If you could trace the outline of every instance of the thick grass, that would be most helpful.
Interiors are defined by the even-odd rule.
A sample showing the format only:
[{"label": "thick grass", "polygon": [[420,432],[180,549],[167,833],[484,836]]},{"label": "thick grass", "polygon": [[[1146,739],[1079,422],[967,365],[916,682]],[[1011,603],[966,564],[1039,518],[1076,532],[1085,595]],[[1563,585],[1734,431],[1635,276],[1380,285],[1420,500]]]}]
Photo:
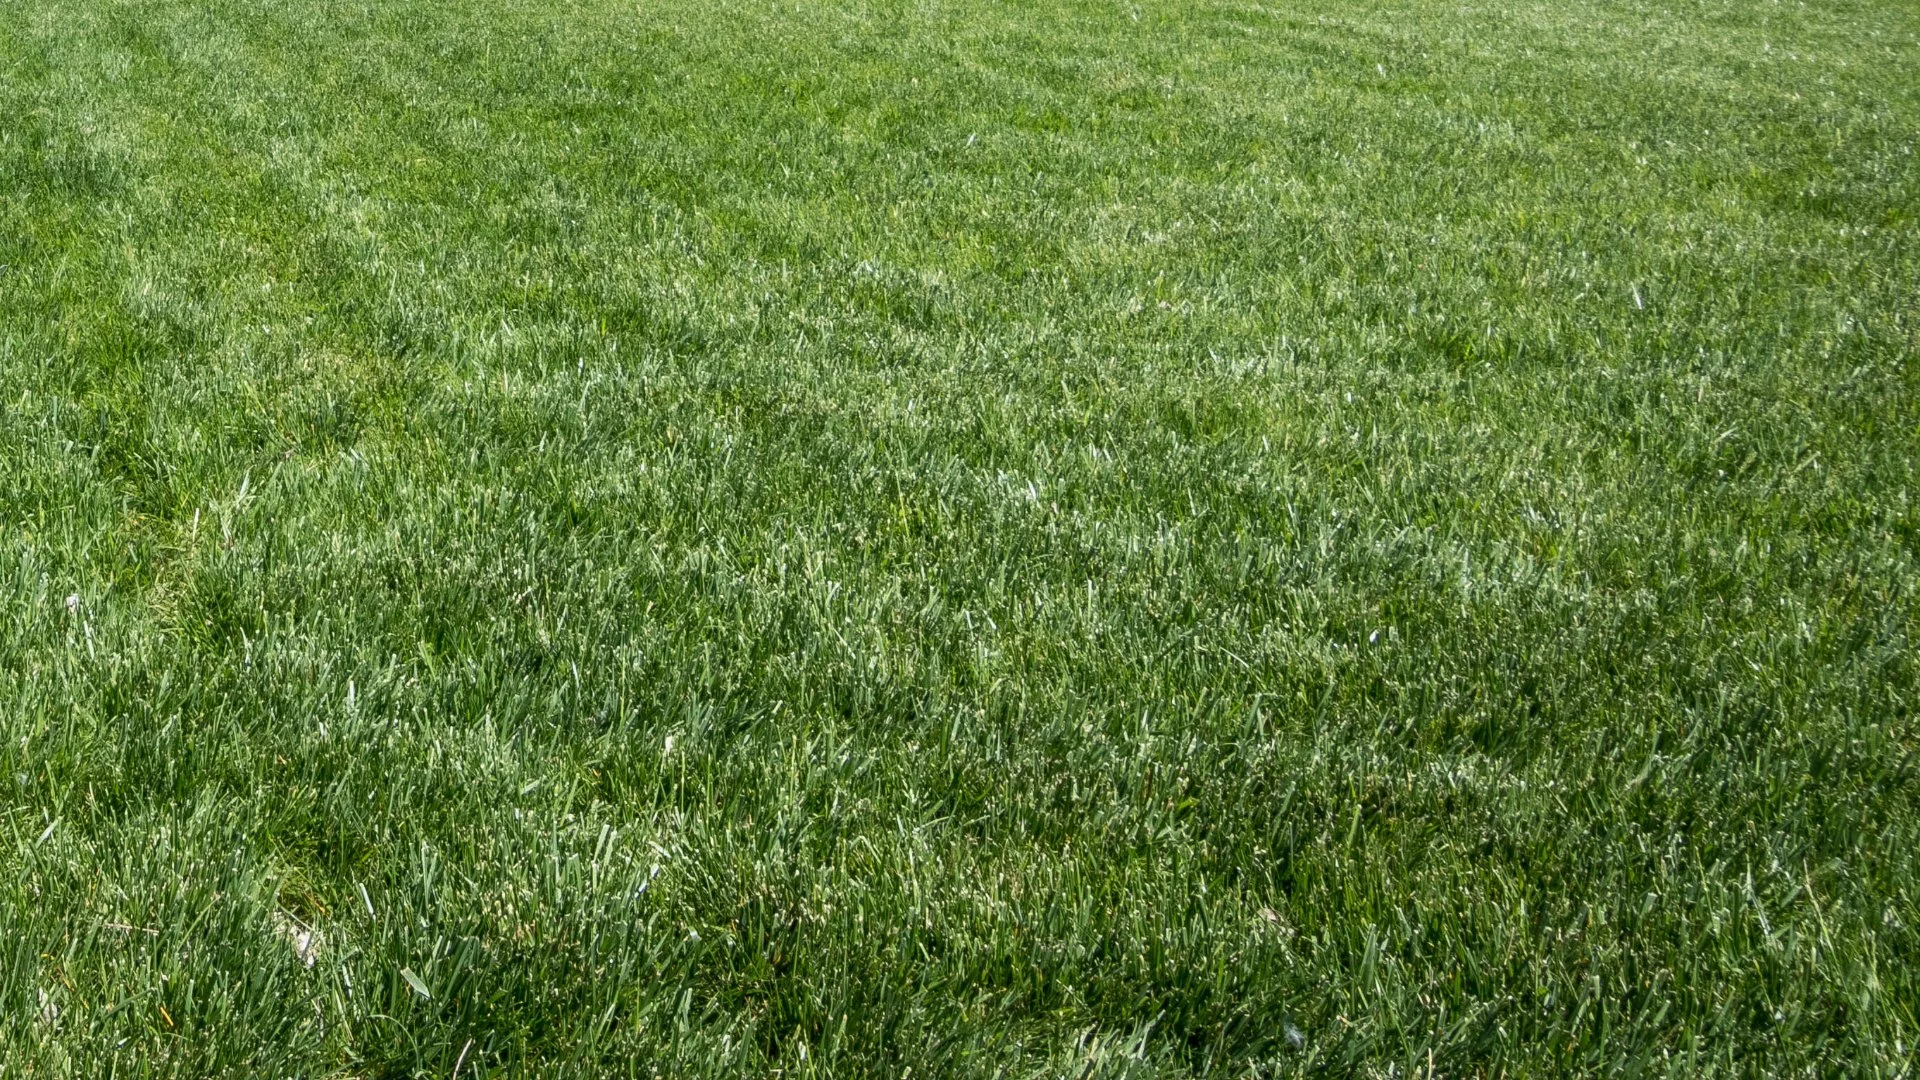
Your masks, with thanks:
[{"label": "thick grass", "polygon": [[1915,726],[1920,414],[1920,8],[1890,0],[1481,3],[738,0],[12,0],[0,17],[0,1076],[1232,1076],[1323,1073],[1912,1075],[1920,1042],[1920,733]]}]

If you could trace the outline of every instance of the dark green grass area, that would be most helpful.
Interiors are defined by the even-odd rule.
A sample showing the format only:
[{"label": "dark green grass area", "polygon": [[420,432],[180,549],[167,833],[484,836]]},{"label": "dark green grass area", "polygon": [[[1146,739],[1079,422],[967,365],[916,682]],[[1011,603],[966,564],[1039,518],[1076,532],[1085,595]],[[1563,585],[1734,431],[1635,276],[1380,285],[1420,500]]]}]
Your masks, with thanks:
[{"label": "dark green grass area", "polygon": [[1611,2],[902,0],[10,0],[0,24],[0,1076],[620,1076],[1913,1075],[1920,1046],[1920,508],[1920,8],[1896,0]]}]

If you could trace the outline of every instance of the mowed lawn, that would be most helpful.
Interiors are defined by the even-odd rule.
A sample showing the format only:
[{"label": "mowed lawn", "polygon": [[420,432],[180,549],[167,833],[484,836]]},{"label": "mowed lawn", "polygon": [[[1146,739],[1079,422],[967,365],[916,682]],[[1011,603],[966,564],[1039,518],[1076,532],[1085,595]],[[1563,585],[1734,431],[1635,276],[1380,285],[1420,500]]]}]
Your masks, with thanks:
[{"label": "mowed lawn", "polygon": [[1900,0],[1263,0],[9,0],[0,25],[0,1077],[1245,1077],[1279,1075],[1913,1075],[1920,1049],[1920,490],[1920,8]]}]

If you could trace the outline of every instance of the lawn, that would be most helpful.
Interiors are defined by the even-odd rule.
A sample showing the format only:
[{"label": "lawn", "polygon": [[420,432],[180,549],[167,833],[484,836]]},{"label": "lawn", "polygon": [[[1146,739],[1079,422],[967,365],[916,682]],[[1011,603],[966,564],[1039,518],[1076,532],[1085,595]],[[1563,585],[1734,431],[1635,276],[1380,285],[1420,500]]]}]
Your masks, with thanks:
[{"label": "lawn", "polygon": [[1284,1075],[1915,1075],[1920,1039],[1920,8],[1902,0],[1186,0],[7,0],[0,27],[0,1077],[1246,1077]]}]

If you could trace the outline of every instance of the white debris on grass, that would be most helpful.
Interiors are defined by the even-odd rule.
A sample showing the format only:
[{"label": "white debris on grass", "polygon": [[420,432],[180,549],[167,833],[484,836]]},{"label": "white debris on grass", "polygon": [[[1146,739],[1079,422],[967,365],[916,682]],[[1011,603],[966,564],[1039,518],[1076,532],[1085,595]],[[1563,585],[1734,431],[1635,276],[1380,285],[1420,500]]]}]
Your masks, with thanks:
[{"label": "white debris on grass", "polygon": [[285,912],[275,911],[272,919],[275,931],[288,941],[297,959],[307,968],[313,967],[325,942],[324,934],[318,929]]}]

